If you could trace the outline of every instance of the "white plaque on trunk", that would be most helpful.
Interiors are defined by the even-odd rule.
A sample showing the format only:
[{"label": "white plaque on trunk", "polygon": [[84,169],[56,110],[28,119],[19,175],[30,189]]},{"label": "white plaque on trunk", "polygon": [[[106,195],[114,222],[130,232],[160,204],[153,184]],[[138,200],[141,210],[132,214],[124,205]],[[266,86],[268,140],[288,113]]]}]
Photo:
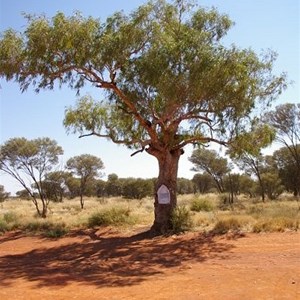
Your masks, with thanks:
[{"label": "white plaque on trunk", "polygon": [[157,192],[158,198],[158,203],[161,204],[170,204],[170,194],[169,190],[165,185],[161,185]]}]

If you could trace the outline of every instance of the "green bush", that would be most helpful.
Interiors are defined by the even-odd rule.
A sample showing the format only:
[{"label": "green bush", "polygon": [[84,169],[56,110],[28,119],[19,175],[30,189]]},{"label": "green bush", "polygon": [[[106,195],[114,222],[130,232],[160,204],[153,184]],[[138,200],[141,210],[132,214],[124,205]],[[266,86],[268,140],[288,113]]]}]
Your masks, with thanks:
[{"label": "green bush", "polygon": [[6,212],[8,213],[4,213],[0,218],[0,233],[5,233],[3,232],[9,231],[18,227],[17,216],[14,212]]},{"label": "green bush", "polygon": [[13,212],[8,212],[4,214],[3,217],[4,221],[7,223],[17,223],[17,218],[18,220],[17,214]]},{"label": "green bush", "polygon": [[185,232],[186,231],[190,230],[193,226],[193,224],[190,212],[185,206],[178,206],[173,210],[171,218],[172,228],[172,232],[177,233]]},{"label": "green bush", "polygon": [[91,215],[88,220],[88,226],[89,228],[99,226],[106,226],[113,225],[117,226],[126,225],[130,225],[135,223],[135,219],[130,215],[130,211],[129,209],[121,208],[112,208],[97,212]]},{"label": "green bush", "polygon": [[1,218],[0,219],[0,233],[3,233],[9,230],[9,226],[6,221]]},{"label": "green bush", "polygon": [[214,208],[214,207],[210,201],[203,199],[196,198],[192,200],[191,207],[191,211],[199,212],[202,211],[208,212],[213,210]]},{"label": "green bush", "polygon": [[44,236],[48,238],[59,238],[67,234],[68,232],[68,231],[64,224],[57,224],[47,230],[43,232],[43,236]]},{"label": "green bush", "polygon": [[36,221],[25,224],[23,228],[24,229],[28,232],[41,234],[46,237],[52,238],[56,238],[61,237],[68,233],[68,229],[66,227],[65,223],[55,223],[55,224],[49,221]]}]

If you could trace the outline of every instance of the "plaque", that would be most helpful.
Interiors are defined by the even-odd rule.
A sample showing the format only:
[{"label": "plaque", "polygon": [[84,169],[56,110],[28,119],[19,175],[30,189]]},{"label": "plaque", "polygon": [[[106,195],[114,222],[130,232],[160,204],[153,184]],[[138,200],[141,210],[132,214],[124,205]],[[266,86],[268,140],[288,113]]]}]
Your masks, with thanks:
[{"label": "plaque", "polygon": [[169,190],[165,185],[161,185],[157,192],[158,198],[158,203],[161,204],[170,204],[170,194]]}]

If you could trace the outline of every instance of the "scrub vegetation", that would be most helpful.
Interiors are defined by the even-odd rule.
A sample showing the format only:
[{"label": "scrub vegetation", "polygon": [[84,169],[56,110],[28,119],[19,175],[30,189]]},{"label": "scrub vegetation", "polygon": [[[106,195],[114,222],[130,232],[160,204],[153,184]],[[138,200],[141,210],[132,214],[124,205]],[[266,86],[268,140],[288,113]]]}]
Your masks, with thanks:
[{"label": "scrub vegetation", "polygon": [[[49,215],[47,219],[43,219],[38,216],[30,201],[22,199],[8,199],[1,203],[0,210],[0,233],[12,230],[21,230],[29,234],[39,234],[51,238],[58,238],[74,230],[110,226],[123,231],[132,230],[138,228],[150,228],[153,221],[153,199],[149,197],[141,199],[127,199],[119,197],[108,197],[104,198],[88,197],[85,202],[85,208],[81,210],[80,203],[77,198],[69,200],[65,199],[61,202],[52,202],[49,206]],[[170,233],[178,233],[186,231],[194,231],[211,232],[217,234],[224,234],[230,232],[273,232],[296,231],[300,228],[300,213],[299,204],[296,200],[297,198],[289,194],[283,194],[276,201],[270,200],[263,202],[257,198],[253,199],[243,195],[239,196],[233,204],[224,204],[225,195],[209,193],[200,195],[201,194],[178,195],[178,207],[173,211]]]}]

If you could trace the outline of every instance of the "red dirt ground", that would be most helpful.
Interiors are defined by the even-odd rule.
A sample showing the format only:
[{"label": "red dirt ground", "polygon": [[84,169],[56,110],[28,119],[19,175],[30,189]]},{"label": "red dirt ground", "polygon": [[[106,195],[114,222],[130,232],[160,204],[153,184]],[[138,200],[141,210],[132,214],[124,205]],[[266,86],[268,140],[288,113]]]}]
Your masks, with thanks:
[{"label": "red dirt ground", "polygon": [[216,236],[199,233],[190,233],[178,236],[162,237],[150,237],[148,233],[121,234],[111,229],[102,229],[97,231],[90,230],[72,233],[70,236],[55,240],[46,239],[41,237],[27,237],[18,232],[8,233],[0,236],[0,299],[27,299],[51,300],[66,299],[167,299],[182,299],[186,300],[201,299],[244,299],[300,299],[300,233],[285,233],[233,235]]}]

